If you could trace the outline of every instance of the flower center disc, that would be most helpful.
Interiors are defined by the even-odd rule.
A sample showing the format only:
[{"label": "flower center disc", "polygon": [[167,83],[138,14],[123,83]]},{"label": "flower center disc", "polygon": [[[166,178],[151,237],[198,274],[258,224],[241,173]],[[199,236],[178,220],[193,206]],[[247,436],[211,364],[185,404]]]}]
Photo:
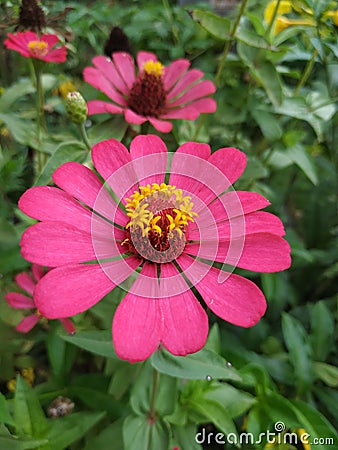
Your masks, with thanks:
[{"label": "flower center disc", "polygon": [[128,101],[128,106],[139,115],[157,117],[162,113],[166,103],[166,94],[162,78],[164,68],[162,63],[151,61],[144,62],[143,69],[142,69],[130,90]]},{"label": "flower center disc", "polygon": [[30,41],[28,44],[28,48],[30,52],[33,56],[37,56],[41,57],[45,56],[48,52],[48,46],[47,42],[36,40],[38,41]]},{"label": "flower center disc", "polygon": [[191,211],[193,204],[188,196],[183,197],[181,189],[176,189],[175,186],[169,186],[164,183],[160,185],[153,183],[152,185],[142,186],[127,201],[126,208],[131,219],[125,227],[126,237],[122,244],[128,252],[132,252],[137,256],[143,258],[148,261],[159,263],[166,263],[174,260],[182,254],[186,243],[186,237],[188,221],[194,221],[193,216],[197,214]]}]

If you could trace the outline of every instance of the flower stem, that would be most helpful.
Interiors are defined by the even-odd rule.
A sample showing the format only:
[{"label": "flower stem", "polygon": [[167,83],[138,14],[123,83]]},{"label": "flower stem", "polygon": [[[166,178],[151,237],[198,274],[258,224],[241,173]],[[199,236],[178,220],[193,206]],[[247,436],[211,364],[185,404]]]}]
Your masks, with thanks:
[{"label": "flower stem", "polygon": [[85,127],[85,124],[83,123],[79,125],[79,129],[80,129],[81,136],[86,147],[89,152],[91,151],[92,147],[89,141]]},{"label": "flower stem", "polygon": [[234,24],[233,28],[228,39],[225,44],[223,53],[219,63],[217,71],[214,82],[216,86],[218,86],[220,78],[221,75],[224,68],[225,63],[236,33],[238,27],[242,16],[244,13],[246,6],[248,0],[242,0],[239,12]]},{"label": "flower stem", "polygon": [[156,419],[156,415],[155,404],[156,397],[158,386],[159,379],[159,375],[158,371],[154,368],[153,369],[153,375],[152,390],[151,395],[150,402],[149,419],[153,421]]},{"label": "flower stem", "polygon": [[[36,135],[38,146],[39,147],[41,146],[41,134],[42,130],[47,131],[44,110],[44,95],[42,82],[42,78],[41,65],[40,61],[33,60],[33,66],[35,78],[36,88],[36,114],[37,112],[36,121]],[[46,160],[46,154],[42,152],[40,148],[36,151],[38,151],[36,164],[38,172],[40,172],[45,164]]]},{"label": "flower stem", "polygon": [[[277,2],[272,16],[271,20],[265,33],[266,38],[267,37],[270,37],[271,31],[273,29],[278,12],[281,0],[277,0]],[[270,43],[270,38],[268,38],[269,40]]]},{"label": "flower stem", "polygon": [[178,38],[179,38],[176,26],[175,25],[175,21],[173,17],[172,11],[170,6],[168,0],[162,0],[163,6],[167,13],[168,18],[171,28],[171,29],[175,44],[177,44],[179,40]]},{"label": "flower stem", "polygon": [[294,96],[296,96],[304,85],[309,77],[312,71],[313,66],[315,62],[315,60],[318,54],[318,51],[315,49],[313,52],[311,59],[309,60],[307,64],[300,80],[294,91]]}]

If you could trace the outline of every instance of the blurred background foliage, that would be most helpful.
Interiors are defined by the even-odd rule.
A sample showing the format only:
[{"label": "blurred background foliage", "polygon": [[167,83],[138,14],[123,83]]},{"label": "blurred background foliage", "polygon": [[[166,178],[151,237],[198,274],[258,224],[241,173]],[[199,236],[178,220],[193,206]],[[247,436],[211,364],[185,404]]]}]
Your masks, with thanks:
[{"label": "blurred background foliage", "polygon": [[[0,106],[0,284],[0,449],[86,449],[133,450],[179,448],[189,450],[202,448],[195,440],[197,429],[235,433],[247,431],[257,436],[282,420],[290,430],[304,429],[313,437],[334,437],[338,413],[337,324],[338,246],[337,231],[338,49],[337,20],[336,1],[296,0],[285,18],[291,22],[280,31],[276,29],[279,13],[263,20],[267,1],[249,0],[236,30],[234,26],[241,2],[224,16],[216,15],[207,1],[183,7],[174,1],[88,1],[73,2],[53,1],[41,2],[47,16],[49,31],[57,33],[70,50],[67,61],[62,67],[50,65],[43,78],[46,100],[45,109],[49,134],[42,138],[47,163],[40,174],[34,169],[33,152],[38,145],[34,130],[34,86],[29,76],[27,60],[1,47]],[[110,330],[113,313],[124,292],[117,289],[88,312],[74,318],[78,331],[74,337],[66,335],[56,323],[42,323],[26,336],[13,330],[23,315],[7,306],[4,293],[15,289],[14,275],[30,266],[20,255],[19,244],[21,233],[33,222],[18,210],[17,202],[21,194],[31,185],[51,183],[52,170],[67,161],[89,162],[79,132],[66,116],[62,99],[68,91],[77,90],[89,101],[96,93],[83,81],[82,71],[96,54],[101,54],[113,26],[119,26],[128,37],[133,55],[140,50],[153,51],[165,65],[177,58],[187,58],[217,84],[217,112],[193,122],[176,121],[172,135],[161,136],[172,151],[185,140],[208,142],[213,150],[228,146],[240,148],[248,155],[248,166],[235,188],[260,192],[272,202],[270,210],[282,218],[292,250],[293,265],[287,272],[258,275],[238,270],[254,280],[263,289],[268,301],[268,310],[261,322],[252,329],[241,329],[209,316],[212,326],[207,346],[197,361],[191,356],[183,360],[164,354],[156,354],[148,363],[132,365],[117,359],[112,348]],[[86,125],[91,144],[110,137],[127,139],[126,126],[120,118],[93,118]],[[1,41],[15,29],[20,1],[0,1]],[[158,418],[154,426],[147,420],[152,365],[161,373],[157,410]],[[44,417],[51,403],[60,395],[72,399],[75,412],[55,420]],[[204,444],[203,448],[235,448],[228,445]],[[335,447],[322,443],[310,448],[324,450]],[[243,448],[265,448],[265,441],[260,444]],[[226,372],[221,371],[226,361],[232,361]],[[280,450],[294,447],[276,445]],[[205,380],[206,369],[211,378]]]}]

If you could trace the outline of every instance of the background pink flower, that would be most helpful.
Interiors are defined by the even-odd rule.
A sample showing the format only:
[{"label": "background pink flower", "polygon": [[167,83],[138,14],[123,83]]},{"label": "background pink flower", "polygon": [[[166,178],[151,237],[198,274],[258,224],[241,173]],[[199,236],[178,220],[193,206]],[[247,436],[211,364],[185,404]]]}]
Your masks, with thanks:
[{"label": "background pink flower", "polygon": [[216,101],[208,97],[215,92],[215,85],[209,80],[201,81],[204,73],[197,69],[188,70],[191,63],[185,59],[174,60],[167,68],[161,64],[152,52],[138,52],[137,59],[138,70],[136,74],[134,62],[130,54],[122,52],[116,52],[112,54],[112,59],[102,56],[98,56],[93,59],[94,67],[85,67],[84,72],[84,79],[95,88],[104,93],[110,101],[93,100],[88,102],[89,115],[102,113],[123,114],[127,123],[140,124],[149,121],[158,131],[167,133],[171,131],[172,125],[168,120],[175,119],[196,120],[201,113],[213,113],[216,109]]},{"label": "background pink flower", "polygon": [[[14,278],[17,284],[21,289],[25,291],[27,295],[17,292],[10,292],[5,295],[5,299],[10,306],[16,309],[29,310],[31,314],[22,319],[16,327],[16,330],[23,333],[29,332],[38,322],[42,316],[38,311],[35,303],[34,292],[37,282],[43,277],[45,273],[42,267],[34,264],[32,266],[32,276],[25,272],[19,274]],[[71,320],[67,318],[62,318],[60,321],[67,332],[71,334],[75,333],[75,328]]]},{"label": "background pink flower", "polygon": [[[164,183],[168,158],[167,147],[157,135],[137,136],[131,143],[130,152],[119,142],[113,139],[96,144],[93,148],[92,155],[95,168],[125,206],[126,210],[118,206],[95,173],[83,165],[74,162],[66,163],[54,172],[53,179],[58,187],[38,186],[30,189],[20,198],[19,207],[24,213],[40,221],[26,230],[21,240],[22,254],[27,260],[53,268],[39,282],[34,295],[40,312],[48,318],[68,317],[88,309],[132,274],[137,278],[116,310],[112,330],[115,349],[119,357],[133,362],[146,359],[157,349],[160,343],[175,355],[184,355],[198,351],[204,346],[208,333],[208,317],[183,276],[182,271],[203,298],[208,307],[221,318],[238,326],[247,327],[255,325],[265,312],[266,302],[263,294],[253,282],[241,276],[212,267],[206,260],[217,261],[253,271],[272,272],[283,270],[290,266],[290,247],[283,237],[284,229],[280,220],[270,213],[259,211],[270,203],[257,193],[230,191],[231,185],[241,176],[246,164],[245,154],[235,148],[223,148],[211,154],[209,145],[191,142],[181,145],[173,156],[169,184]],[[134,272],[140,266],[141,272]]]},{"label": "background pink flower", "polygon": [[37,34],[31,31],[27,31],[14,34],[8,33],[8,37],[4,42],[5,46],[9,49],[19,52],[23,57],[37,59],[47,62],[61,63],[66,61],[67,51],[66,47],[62,46],[54,49],[52,48],[59,42],[59,38],[53,34],[44,34],[39,37]]}]

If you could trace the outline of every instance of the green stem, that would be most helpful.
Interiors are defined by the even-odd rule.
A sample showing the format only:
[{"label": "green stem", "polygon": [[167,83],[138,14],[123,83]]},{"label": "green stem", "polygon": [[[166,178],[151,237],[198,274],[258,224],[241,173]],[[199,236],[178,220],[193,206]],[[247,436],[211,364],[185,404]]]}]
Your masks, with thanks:
[{"label": "green stem", "polygon": [[79,125],[80,132],[84,143],[85,143],[86,147],[89,152],[91,151],[92,147],[88,138],[84,123],[83,123]]},{"label": "green stem", "polygon": [[[44,110],[44,95],[42,82],[42,78],[41,65],[40,61],[34,60],[32,61],[35,78],[36,94],[36,137],[39,148],[42,140],[41,137],[42,130],[47,132]],[[46,162],[46,154],[37,149],[35,155],[36,164],[35,162],[37,172],[40,173]]]},{"label": "green stem", "polygon": [[154,368],[153,369],[153,377],[152,390],[151,395],[150,402],[149,419],[154,420],[156,419],[156,414],[155,403],[158,386],[159,380],[159,375],[158,371]]},{"label": "green stem", "polygon": [[234,40],[235,34],[239,25],[240,21],[241,18],[244,13],[246,6],[248,0],[242,0],[242,1],[239,12],[228,40],[226,42],[222,56],[220,60],[214,82],[216,86],[218,86],[220,77],[222,73],[226,60],[232,44]]},{"label": "green stem", "polygon": [[175,23],[170,5],[169,4],[168,0],[162,0],[163,6],[167,13],[169,22],[171,27],[171,29],[175,44],[177,44],[179,40],[178,38],[179,38],[175,24]]},{"label": "green stem", "polygon": [[304,85],[308,79],[312,71],[315,60],[318,54],[318,51],[315,49],[313,52],[311,59],[309,60],[307,64],[300,80],[296,88],[295,87],[294,96],[296,96],[299,92],[300,90]]},{"label": "green stem", "polygon": [[142,135],[144,135],[148,134],[149,127],[150,123],[147,121],[141,124],[140,134]]}]

